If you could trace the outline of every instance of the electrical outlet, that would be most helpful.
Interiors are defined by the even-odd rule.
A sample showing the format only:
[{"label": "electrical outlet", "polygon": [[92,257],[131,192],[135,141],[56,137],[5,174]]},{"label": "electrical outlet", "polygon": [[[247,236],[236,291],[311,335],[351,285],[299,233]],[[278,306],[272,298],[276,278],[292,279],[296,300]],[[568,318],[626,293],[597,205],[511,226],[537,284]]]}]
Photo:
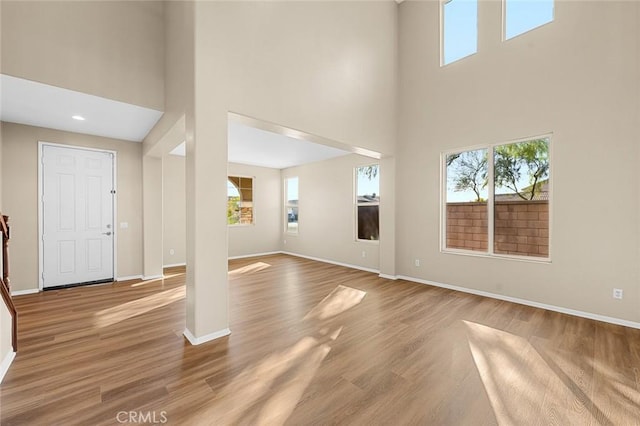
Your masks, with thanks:
[{"label": "electrical outlet", "polygon": [[420,261],[419,259],[415,259],[415,263],[414,261],[416,267],[420,267]]},{"label": "electrical outlet", "polygon": [[623,291],[622,289],[618,289],[614,288],[613,291],[613,298],[618,299],[623,299]]},{"label": "electrical outlet", "polygon": [[169,251],[170,255],[174,255],[175,254],[175,250],[174,249],[170,249]]},{"label": "electrical outlet", "polygon": [[285,240],[282,242],[286,245],[287,244],[287,240]]},{"label": "electrical outlet", "polygon": [[362,251],[362,258],[366,258],[366,251]]}]

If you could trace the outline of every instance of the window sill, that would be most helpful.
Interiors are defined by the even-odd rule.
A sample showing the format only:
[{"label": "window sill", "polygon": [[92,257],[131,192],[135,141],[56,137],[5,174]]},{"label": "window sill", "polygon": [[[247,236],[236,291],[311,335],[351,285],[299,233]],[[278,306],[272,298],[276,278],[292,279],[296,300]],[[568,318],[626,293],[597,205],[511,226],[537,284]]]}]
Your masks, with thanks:
[{"label": "window sill", "polygon": [[476,252],[468,250],[442,249],[439,251],[443,254],[457,255],[464,256],[487,258],[495,259],[516,261],[528,263],[545,264],[551,264],[552,262],[550,257],[539,257],[541,258],[526,256],[506,255],[500,254],[480,252]]},{"label": "window sill", "polygon": [[374,245],[379,245],[379,240],[372,240],[360,239],[356,239],[356,243],[362,243]]}]

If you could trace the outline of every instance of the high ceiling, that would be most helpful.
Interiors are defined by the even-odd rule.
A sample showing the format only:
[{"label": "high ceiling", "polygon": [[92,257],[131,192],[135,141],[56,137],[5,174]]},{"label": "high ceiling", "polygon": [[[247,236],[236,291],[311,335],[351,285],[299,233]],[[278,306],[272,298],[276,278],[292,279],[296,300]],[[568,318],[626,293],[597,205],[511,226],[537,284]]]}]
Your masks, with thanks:
[{"label": "high ceiling", "polygon": [[[87,94],[6,75],[0,75],[0,120],[9,122],[137,142],[141,142],[161,117],[164,112]],[[254,127],[246,123],[230,120],[228,130],[228,160],[231,162],[280,169],[296,166],[346,155],[354,151],[325,145],[307,140],[302,135],[294,137]],[[184,145],[176,147],[172,154],[184,155]]]}]

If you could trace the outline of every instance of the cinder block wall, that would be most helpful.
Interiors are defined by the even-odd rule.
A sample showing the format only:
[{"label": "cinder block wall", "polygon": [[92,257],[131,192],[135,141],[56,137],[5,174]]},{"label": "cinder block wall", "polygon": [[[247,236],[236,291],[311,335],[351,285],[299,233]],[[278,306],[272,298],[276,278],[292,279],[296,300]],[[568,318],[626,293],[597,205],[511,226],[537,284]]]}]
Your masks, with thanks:
[{"label": "cinder block wall", "polygon": [[[549,224],[548,201],[500,201],[495,203],[495,244],[494,253],[543,257],[549,256]],[[447,203],[447,247],[464,249],[476,251],[487,251],[488,245],[488,212],[486,203],[471,202],[467,203]]]}]

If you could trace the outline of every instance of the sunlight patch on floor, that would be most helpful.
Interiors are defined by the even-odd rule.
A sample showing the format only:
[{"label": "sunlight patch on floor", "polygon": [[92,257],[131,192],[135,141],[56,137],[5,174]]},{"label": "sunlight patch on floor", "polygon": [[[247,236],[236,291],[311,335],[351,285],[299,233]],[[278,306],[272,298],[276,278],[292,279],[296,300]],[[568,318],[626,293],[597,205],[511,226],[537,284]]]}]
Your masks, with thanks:
[{"label": "sunlight patch on floor", "polygon": [[259,362],[247,367],[218,393],[211,404],[194,416],[195,422],[212,422],[216,424],[233,424],[242,423],[260,425],[277,425],[284,424],[295,408],[315,376],[323,361],[331,351],[331,344],[337,340],[343,330],[344,326],[328,320],[334,318],[359,304],[364,298],[367,292],[339,285],[303,318],[301,322],[308,322],[313,330],[290,347],[279,352],[268,355]]},{"label": "sunlight patch on floor", "polygon": [[94,314],[94,323],[96,327],[106,327],[153,310],[170,304],[185,297],[185,288],[182,286],[177,288],[171,289],[109,308],[99,311]]},{"label": "sunlight patch on floor", "polygon": [[352,308],[360,303],[364,299],[366,292],[356,289],[339,285],[303,318],[306,320],[326,320],[342,313]]},{"label": "sunlight patch on floor", "polygon": [[[233,424],[250,419],[246,417],[251,416],[250,423],[267,425],[282,424],[290,415],[320,365],[331,349],[327,344],[322,343],[316,338],[306,336],[286,350],[268,356],[258,363],[247,368],[222,390],[217,394],[213,404],[195,417],[195,422],[204,421],[213,421],[217,424]],[[248,412],[260,406],[260,410],[248,415]],[[274,387],[275,381],[281,381],[285,380]]]},{"label": "sunlight patch on floor", "polygon": [[571,378],[556,365],[550,366],[545,359],[525,338],[473,322],[463,321],[467,327],[468,343],[476,366],[499,424],[534,424],[551,422],[555,424],[574,424],[578,415],[589,421],[606,419],[590,399]]},{"label": "sunlight patch on floor", "polygon": [[263,262],[257,262],[252,264],[242,267],[229,271],[229,275],[240,275],[254,273],[261,271],[270,267],[271,265],[267,263]]}]

